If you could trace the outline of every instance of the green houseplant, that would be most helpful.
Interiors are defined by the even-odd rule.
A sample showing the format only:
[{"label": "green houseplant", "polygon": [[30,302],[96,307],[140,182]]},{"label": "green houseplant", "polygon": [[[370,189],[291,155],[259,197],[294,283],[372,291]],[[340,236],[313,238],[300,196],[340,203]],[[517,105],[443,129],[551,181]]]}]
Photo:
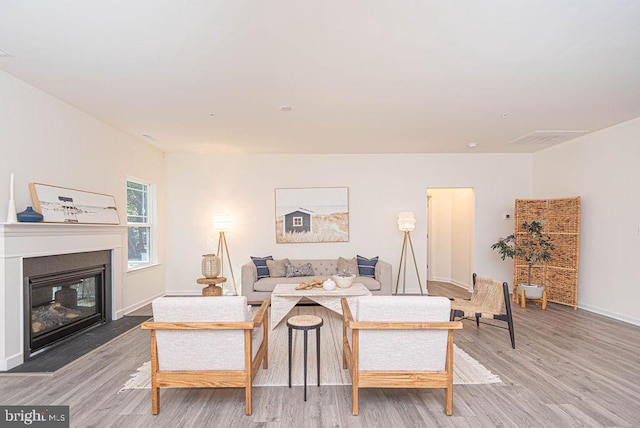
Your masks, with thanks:
[{"label": "green houseplant", "polygon": [[[541,266],[546,262],[552,259],[552,251],[554,247],[550,240],[550,236],[543,232],[544,220],[535,220],[530,223],[524,222],[521,226],[521,231],[526,233],[519,235],[515,233],[510,235],[505,238],[501,238],[490,247],[497,252],[504,261],[507,258],[522,257],[528,265],[526,286],[532,287],[531,280],[533,266],[537,265]],[[528,297],[533,298],[537,297],[529,294],[535,291],[526,291]],[[541,294],[544,287],[539,287]]]}]

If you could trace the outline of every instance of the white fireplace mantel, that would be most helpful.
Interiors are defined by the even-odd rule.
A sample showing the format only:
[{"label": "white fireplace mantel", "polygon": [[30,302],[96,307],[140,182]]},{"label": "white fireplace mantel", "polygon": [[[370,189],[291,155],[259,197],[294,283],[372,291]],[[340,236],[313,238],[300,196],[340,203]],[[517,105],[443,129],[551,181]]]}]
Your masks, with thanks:
[{"label": "white fireplace mantel", "polygon": [[111,263],[112,273],[112,319],[116,319],[116,313],[121,305],[124,258],[123,246],[126,238],[126,226],[113,225],[40,223],[0,223],[0,306],[3,310],[0,320],[0,371],[5,371],[24,363],[24,319],[23,258],[94,251],[110,250],[112,257]]}]

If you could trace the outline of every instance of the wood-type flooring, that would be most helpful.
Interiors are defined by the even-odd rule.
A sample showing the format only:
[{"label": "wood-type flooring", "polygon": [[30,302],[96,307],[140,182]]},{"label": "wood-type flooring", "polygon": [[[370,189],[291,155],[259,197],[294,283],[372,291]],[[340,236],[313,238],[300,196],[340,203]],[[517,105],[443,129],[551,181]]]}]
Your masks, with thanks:
[{"label": "wood-type flooring", "polygon": [[[308,387],[308,402],[303,402],[300,387],[256,387],[253,393],[253,415],[247,417],[244,412],[244,392],[240,389],[166,389],[161,392],[160,415],[152,416],[150,390],[119,390],[137,368],[149,358],[149,332],[135,329],[51,376],[0,375],[0,405],[70,405],[71,427],[428,427],[640,427],[640,327],[588,312],[550,303],[546,312],[531,303],[525,309],[513,306],[517,349],[511,348],[507,330],[482,324],[477,328],[474,321],[465,321],[464,329],[456,332],[455,343],[502,379],[503,383],[486,385],[459,385],[454,388],[454,414],[447,417],[444,411],[444,393],[438,390],[380,389],[363,389],[360,393],[360,416],[351,416],[351,386]],[[429,294],[463,297],[467,294],[456,286],[429,282]]]}]

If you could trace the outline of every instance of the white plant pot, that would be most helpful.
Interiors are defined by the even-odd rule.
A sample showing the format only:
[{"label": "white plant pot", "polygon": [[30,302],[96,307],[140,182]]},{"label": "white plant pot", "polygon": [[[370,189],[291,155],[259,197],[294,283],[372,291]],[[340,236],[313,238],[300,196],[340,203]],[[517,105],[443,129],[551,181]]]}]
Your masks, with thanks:
[{"label": "white plant pot", "polygon": [[333,275],[332,277],[338,287],[343,288],[348,288],[352,285],[355,278],[355,275],[354,275],[343,277],[337,275]]},{"label": "white plant pot", "polygon": [[542,299],[543,293],[545,287],[541,285],[537,285],[533,284],[532,285],[522,284],[518,284],[518,294],[521,294],[521,290],[525,290],[525,297],[528,299]]}]

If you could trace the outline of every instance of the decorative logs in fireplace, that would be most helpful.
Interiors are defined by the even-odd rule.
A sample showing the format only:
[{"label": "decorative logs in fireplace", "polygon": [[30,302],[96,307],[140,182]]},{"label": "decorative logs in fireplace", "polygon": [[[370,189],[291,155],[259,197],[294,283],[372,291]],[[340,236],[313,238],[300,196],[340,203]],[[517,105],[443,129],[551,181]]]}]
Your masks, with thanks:
[{"label": "decorative logs in fireplace", "polygon": [[68,323],[82,315],[81,311],[65,307],[59,301],[51,304],[33,309],[32,312],[32,333],[38,333],[45,330],[49,330]]}]

